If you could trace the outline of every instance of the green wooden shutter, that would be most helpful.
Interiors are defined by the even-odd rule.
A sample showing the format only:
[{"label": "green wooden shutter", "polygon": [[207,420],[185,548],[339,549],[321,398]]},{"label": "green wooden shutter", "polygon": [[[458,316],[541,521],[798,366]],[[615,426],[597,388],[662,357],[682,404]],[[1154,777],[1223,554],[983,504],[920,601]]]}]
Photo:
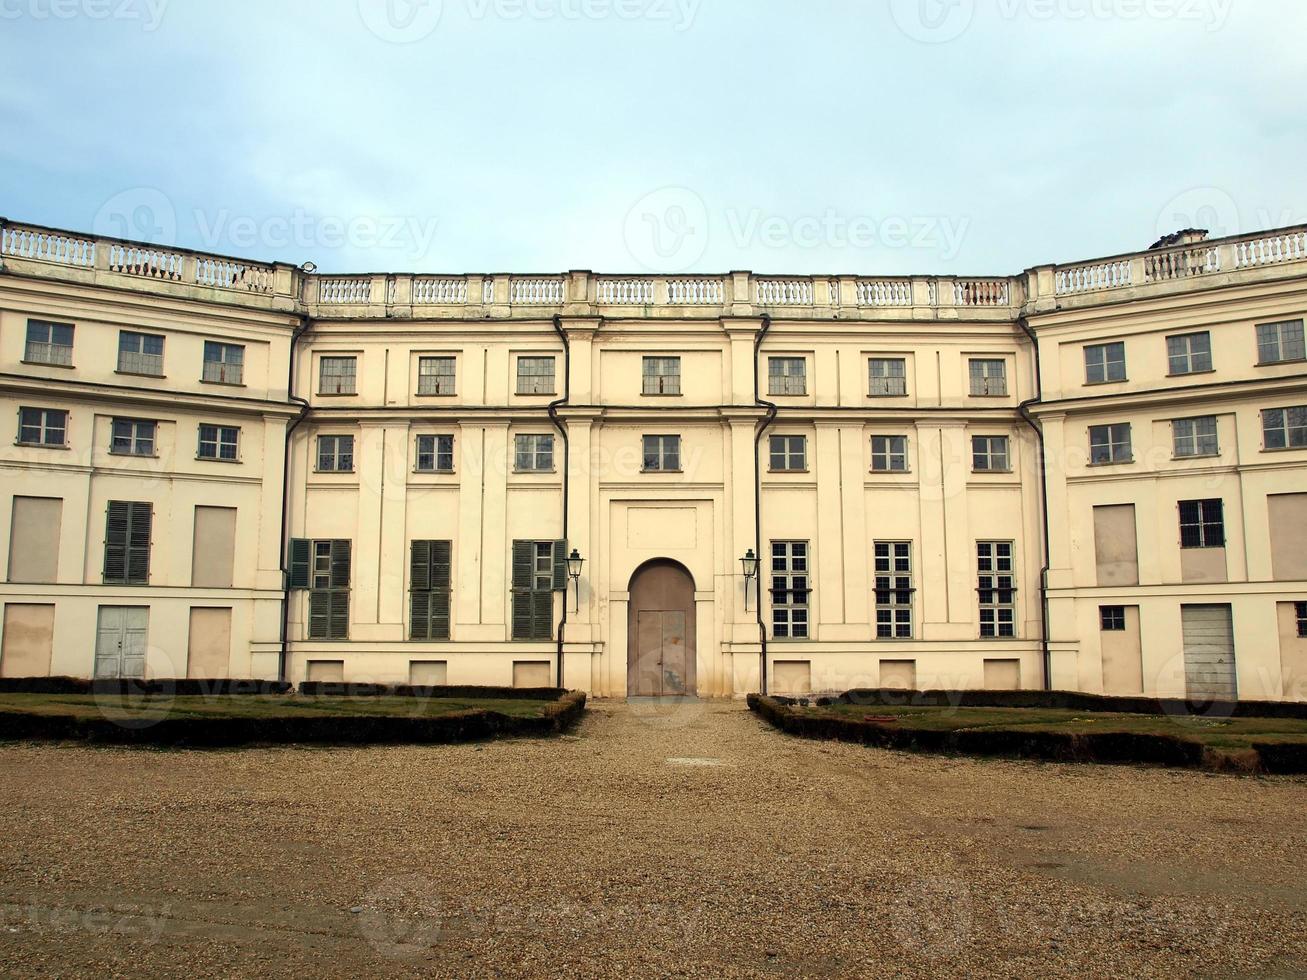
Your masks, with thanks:
[{"label": "green wooden shutter", "polygon": [[424,540],[412,540],[411,545],[410,578],[410,589],[416,591],[427,591],[432,587],[430,574],[431,552],[432,542]]},{"label": "green wooden shutter", "polygon": [[125,584],[127,571],[127,549],[130,506],[126,502],[110,501],[107,508],[106,517],[105,546],[103,577],[105,583]]},{"label": "green wooden shutter", "polygon": [[548,640],[552,638],[553,632],[553,593],[546,591],[538,591],[530,594],[531,606],[531,639]]},{"label": "green wooden shutter", "polygon": [[347,539],[332,540],[331,555],[331,589],[346,589],[350,587],[351,565],[351,541]]},{"label": "green wooden shutter", "polygon": [[134,584],[148,584],[149,580],[150,549],[152,525],[152,504],[138,502],[129,505],[129,512],[127,552],[127,582]]},{"label": "green wooden shutter", "polygon": [[431,541],[430,546],[430,602],[429,606],[430,624],[430,639],[450,639],[451,580],[452,576],[452,541]]},{"label": "green wooden shutter", "polygon": [[330,628],[330,599],[331,593],[324,591],[311,591],[309,597],[309,630],[308,634],[310,639],[324,639],[329,638]]},{"label": "green wooden shutter", "polygon": [[432,595],[429,591],[410,591],[410,639],[417,640],[430,639],[430,606]]},{"label": "green wooden shutter", "polygon": [[290,589],[306,589],[310,587],[311,542],[306,539],[291,539],[290,546],[289,571],[290,575]]},{"label": "green wooden shutter", "polygon": [[568,571],[566,562],[567,556],[567,541],[559,540],[553,543],[553,587],[555,591],[566,591],[568,579]]},{"label": "green wooden shutter", "polygon": [[332,590],[329,594],[330,599],[329,606],[329,624],[328,637],[332,639],[344,639],[348,638],[349,612],[349,590]]},{"label": "green wooden shutter", "polygon": [[534,542],[514,540],[512,548],[512,588],[516,590],[529,590],[533,583],[534,561]]}]

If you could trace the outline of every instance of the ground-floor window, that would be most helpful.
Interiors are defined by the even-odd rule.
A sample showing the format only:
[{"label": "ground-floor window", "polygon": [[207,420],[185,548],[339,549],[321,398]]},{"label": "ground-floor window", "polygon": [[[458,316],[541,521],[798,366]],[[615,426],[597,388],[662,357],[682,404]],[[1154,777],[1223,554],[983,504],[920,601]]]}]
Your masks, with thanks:
[{"label": "ground-floor window", "polygon": [[1016,590],[1014,572],[1013,543],[1009,541],[977,541],[979,618],[981,638],[1015,638],[1015,596]]},{"label": "ground-floor window", "polygon": [[1297,602],[1295,605],[1298,637],[1307,638],[1307,602]]},{"label": "ground-floor window", "polygon": [[538,541],[518,540],[513,542],[512,561],[512,640],[550,640],[553,636],[553,596],[555,591],[564,591],[567,581],[566,546],[564,541]]},{"label": "ground-floor window", "polygon": [[290,553],[290,569],[291,589],[309,589],[308,616],[308,638],[313,639],[348,639],[352,542],[347,539],[292,539]]},{"label": "ground-floor window", "polygon": [[1100,606],[1100,622],[1101,630],[1106,632],[1113,631],[1125,631],[1126,627],[1125,618],[1125,606]]},{"label": "ground-floor window", "polygon": [[909,639],[913,636],[912,613],[913,592],[912,580],[911,542],[876,542],[874,546],[874,560],[876,603],[876,634],[878,639]]},{"label": "ground-floor window", "polygon": [[809,638],[809,546],[807,541],[772,541],[772,613],[774,638]]},{"label": "ground-floor window", "polygon": [[446,540],[413,540],[411,545],[410,592],[410,640],[446,640],[450,639],[451,571],[451,542]]}]

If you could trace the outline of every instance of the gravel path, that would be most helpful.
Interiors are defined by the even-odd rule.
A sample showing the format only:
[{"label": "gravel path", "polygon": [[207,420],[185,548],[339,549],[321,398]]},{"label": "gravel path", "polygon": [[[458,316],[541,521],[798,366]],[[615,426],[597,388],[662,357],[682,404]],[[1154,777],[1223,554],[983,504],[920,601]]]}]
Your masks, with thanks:
[{"label": "gravel path", "polygon": [[1307,780],[1245,778],[1142,768],[1100,768],[918,756],[792,739],[771,730],[735,703],[664,706],[597,702],[572,737],[451,747],[163,752],[32,745],[0,747],[0,973],[90,975],[807,976],[1307,976]]}]

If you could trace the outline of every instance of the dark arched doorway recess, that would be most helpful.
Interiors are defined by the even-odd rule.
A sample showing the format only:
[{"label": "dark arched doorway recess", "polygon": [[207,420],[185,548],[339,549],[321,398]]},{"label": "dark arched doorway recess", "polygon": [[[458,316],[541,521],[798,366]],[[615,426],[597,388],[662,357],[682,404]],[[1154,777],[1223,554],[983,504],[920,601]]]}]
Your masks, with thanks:
[{"label": "dark arched doorway recess", "polygon": [[671,560],[659,559],[643,564],[632,576],[629,589],[630,596],[628,630],[628,695],[632,697],[686,696],[696,694],[696,617],[694,580],[685,567]]}]

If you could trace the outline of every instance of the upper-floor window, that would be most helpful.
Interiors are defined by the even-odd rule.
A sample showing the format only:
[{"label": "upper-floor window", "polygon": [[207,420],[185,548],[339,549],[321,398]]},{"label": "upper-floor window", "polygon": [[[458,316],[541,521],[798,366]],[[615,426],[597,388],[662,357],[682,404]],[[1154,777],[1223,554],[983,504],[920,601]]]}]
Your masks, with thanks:
[{"label": "upper-floor window", "polygon": [[416,443],[416,471],[423,472],[452,473],[454,469],[454,435],[418,435]]},{"label": "upper-floor window", "polygon": [[970,389],[971,396],[1006,396],[1008,392],[1006,361],[1001,359],[971,359],[969,363]]},{"label": "upper-floor window", "polygon": [[1259,364],[1269,364],[1296,361],[1307,359],[1307,345],[1304,338],[1304,320],[1297,320],[1263,324],[1256,326],[1259,358]]},{"label": "upper-floor window", "polygon": [[1208,372],[1213,369],[1210,338],[1210,332],[1202,332],[1168,337],[1167,342],[1170,375],[1175,375]]},{"label": "upper-floor window", "polygon": [[111,453],[120,455],[151,456],[155,455],[157,425],[156,421],[114,418],[111,424]]},{"label": "upper-floor window", "polygon": [[317,440],[317,471],[322,472],[354,472],[354,435],[336,435],[318,435]]},{"label": "upper-floor window", "polygon": [[103,584],[144,585],[149,583],[150,552],[152,531],[152,504],[148,502],[109,501],[107,506],[104,553]]},{"label": "upper-floor window", "polygon": [[121,373],[155,376],[163,376],[163,368],[164,336],[127,331],[119,331],[119,343],[117,371]]},{"label": "upper-floor window", "polygon": [[679,395],[681,391],[681,359],[677,357],[643,357],[643,395]]},{"label": "upper-floor window", "polygon": [[549,640],[553,634],[554,592],[564,590],[567,582],[566,543],[562,541],[513,540],[511,556],[511,587],[512,595],[511,618],[511,635],[513,640]]},{"label": "upper-floor window", "polygon": [[72,361],[74,325],[38,320],[28,320],[27,327],[24,360],[32,363],[65,366],[71,366]]},{"label": "upper-floor window", "polygon": [[1178,505],[1181,542],[1181,548],[1217,548],[1225,546],[1223,514],[1223,500],[1219,499],[1180,501]]},{"label": "upper-floor window", "polygon": [[1307,406],[1263,410],[1261,414],[1264,434],[1264,448],[1269,449],[1298,448],[1307,447]]},{"label": "upper-floor window", "polygon": [[1107,424],[1089,427],[1090,459],[1091,464],[1098,465],[1128,462],[1132,461],[1131,423]]},{"label": "upper-floor window", "polygon": [[1087,384],[1094,384],[1126,380],[1125,342],[1115,342],[1101,345],[1092,345],[1085,347],[1084,352]]},{"label": "upper-floor window", "polygon": [[522,472],[554,472],[554,436],[546,434],[522,434],[515,437],[515,470]]},{"label": "upper-floor window", "polygon": [[902,358],[871,358],[869,362],[869,396],[874,397],[886,397],[903,396],[907,394],[906,381],[906,360]]},{"label": "upper-floor window", "polygon": [[353,356],[325,356],[320,359],[319,372],[319,393],[328,395],[357,394],[356,382],[357,358]]},{"label": "upper-floor window", "polygon": [[681,468],[681,440],[679,435],[645,435],[642,440],[643,468],[644,472],[679,472]]},{"label": "upper-floor window", "polygon": [[350,589],[352,566],[352,542],[347,539],[315,540],[293,538],[290,544],[290,588],[309,590],[308,603],[307,634],[310,639],[341,640],[348,638]]},{"label": "upper-floor window", "polygon": [[517,395],[529,395],[554,394],[556,389],[555,373],[555,358],[551,356],[544,357],[519,357],[517,363]]},{"label": "upper-floor window", "polygon": [[19,411],[19,423],[18,444],[25,445],[50,447],[55,446],[61,447],[66,445],[68,412],[64,410],[22,407]]},{"label": "upper-floor window", "polygon": [[769,442],[770,469],[775,472],[799,472],[806,471],[806,436],[772,435]]},{"label": "upper-floor window", "polygon": [[213,383],[239,385],[243,383],[244,346],[210,341],[205,341],[204,345],[202,381]]},{"label": "upper-floor window", "polygon": [[977,472],[1006,472],[1010,470],[1009,436],[972,436],[973,470]]},{"label": "upper-floor window", "polygon": [[226,461],[237,461],[240,431],[239,427],[224,426],[208,424],[200,424],[198,432],[198,458],[202,459]]},{"label": "upper-floor window", "polygon": [[907,436],[872,436],[871,444],[872,471],[895,472],[907,472]]},{"label": "upper-floor window", "polygon": [[769,395],[806,395],[806,360],[802,358],[770,357],[768,361]]},{"label": "upper-floor window", "polygon": [[452,357],[423,357],[419,359],[418,395],[454,395],[455,391],[456,359]]},{"label": "upper-floor window", "polygon": [[1218,421],[1215,416],[1177,420],[1172,421],[1174,457],[1178,458],[1185,457],[1214,456],[1219,454]]}]

